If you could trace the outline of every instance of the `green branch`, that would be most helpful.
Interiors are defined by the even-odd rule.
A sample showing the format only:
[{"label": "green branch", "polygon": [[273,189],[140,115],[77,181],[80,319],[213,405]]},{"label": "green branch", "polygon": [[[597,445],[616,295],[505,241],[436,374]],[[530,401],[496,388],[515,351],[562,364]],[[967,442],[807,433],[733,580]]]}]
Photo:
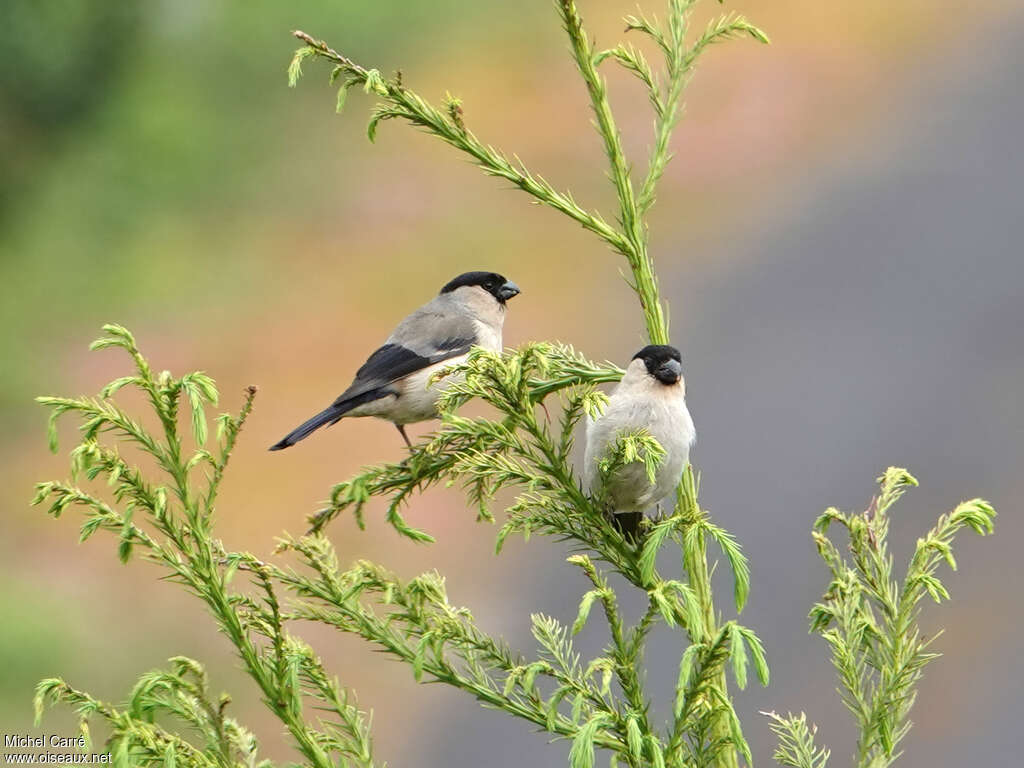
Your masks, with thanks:
[{"label": "green branch", "polygon": [[586,212],[575,202],[570,194],[558,192],[545,180],[530,173],[518,159],[511,161],[501,152],[479,141],[461,120],[436,108],[404,86],[398,76],[387,80],[375,69],[366,69],[335,51],[322,41],[316,40],[304,32],[294,31],[294,35],[306,43],[306,47],[299,50],[289,71],[290,83],[294,85],[302,69],[295,64],[310,56],[322,58],[336,65],[332,80],[342,74],[346,78],[340,88],[344,91],[356,85],[362,85],[367,93],[374,94],[384,99],[374,114],[369,127],[369,137],[374,140],[377,126],[382,120],[402,119],[425,130],[451,146],[470,155],[477,166],[489,175],[505,179],[543,203],[568,216],[604,240],[617,251],[624,254],[629,246],[623,237],[598,214]]},{"label": "green branch", "polygon": [[625,254],[632,264],[640,254],[637,247],[644,239],[633,190],[628,163],[625,157],[621,140],[608,99],[606,84],[596,70],[595,56],[574,0],[560,0],[558,5],[576,64],[584,81],[596,119],[596,126],[603,141],[620,207],[620,224],[631,246]]},{"label": "green branch", "polygon": [[[930,650],[934,638],[923,637],[918,622],[922,602],[929,597],[938,603],[950,596],[935,574],[942,562],[956,569],[951,547],[955,535],[965,527],[983,536],[993,531],[996,512],[984,499],[974,499],[959,504],[951,513],[945,514],[917,544],[902,580],[894,576],[894,561],[887,544],[891,509],[905,491],[918,483],[905,469],[891,467],[879,479],[880,493],[861,514],[845,514],[834,508],[827,509],[815,522],[813,539],[833,578],[822,600],[810,611],[811,630],[821,634],[829,646],[845,703],[854,716],[858,730],[857,768],[886,768],[899,757],[899,745],[911,727],[908,717],[924,667],[939,655]],[[779,755],[800,768],[821,768],[827,758],[827,750],[816,750],[801,718],[775,719],[773,727],[780,737]],[[849,561],[827,535],[833,523],[844,528],[849,535]]]},{"label": "green branch", "polygon": [[[208,694],[205,669],[197,662],[185,657],[173,657],[170,670],[154,670],[142,676],[133,689],[123,710],[98,700],[58,679],[44,680],[37,686],[35,700],[37,726],[47,705],[61,703],[75,708],[79,717],[81,734],[86,740],[86,749],[91,749],[90,719],[96,717],[104,721],[111,733],[106,745],[116,764],[142,766],[182,765],[197,768],[270,768],[270,761],[257,761],[258,742],[250,732],[224,712],[231,698],[223,693],[215,703]],[[201,738],[201,747],[154,723],[156,717],[173,719]]]},{"label": "green branch", "polygon": [[[350,746],[357,739],[345,731],[341,737],[309,727],[303,716],[303,691],[295,686],[284,662],[289,660],[313,675],[319,667],[319,661],[286,636],[271,584],[265,579],[259,580],[267,608],[259,609],[251,598],[229,590],[230,575],[247,556],[228,552],[212,536],[213,503],[235,441],[252,406],[255,389],[250,387],[239,416],[221,415],[218,459],[202,448],[208,432],[202,402],[217,403],[214,381],[197,372],[175,379],[166,372],[155,378],[130,332],[118,325],[104,326],[108,336],[93,344],[93,350],[117,346],[127,351],[136,365],[136,374],[116,380],[104,389],[100,398],[38,398],[42,404],[52,409],[50,425],[51,447],[56,449],[56,418],[74,412],[82,419],[82,441],[72,452],[72,472],[92,480],[104,475],[113,489],[115,507],[73,485],[54,482],[38,484],[34,504],[50,500],[49,513],[56,517],[70,506],[82,507],[87,516],[81,532],[83,541],[99,529],[119,534],[118,557],[127,563],[134,546],[142,546],[148,559],[167,569],[171,578],[202,599],[222,632],[227,636],[270,708],[288,729],[306,760],[317,768],[334,766],[330,752],[367,755],[358,765],[372,766],[366,745]],[[166,488],[149,483],[137,468],[129,466],[113,449],[99,442],[105,433],[126,437],[154,459],[171,481],[175,500],[169,499]],[[160,423],[162,434],[152,434],[110,399],[128,384],[143,390]],[[187,458],[176,426],[180,398],[189,398],[196,452]],[[196,488],[189,471],[202,462],[213,466],[204,492]],[[142,519],[165,539],[161,541],[144,530]],[[269,647],[261,645],[253,635],[254,628],[269,641]],[[336,713],[344,723],[350,712]],[[222,739],[216,748],[223,752]]]},{"label": "green branch", "polygon": [[[550,660],[526,661],[478,630],[468,610],[449,605],[441,576],[429,572],[405,584],[380,567],[362,561],[346,572],[340,571],[332,549],[325,539],[317,536],[282,540],[281,548],[300,552],[313,577],[294,571],[275,570],[275,577],[302,598],[293,609],[295,618],[320,622],[359,636],[412,667],[416,679],[428,678],[465,691],[484,704],[500,709],[558,736],[576,736],[580,718],[601,715],[610,725],[622,720],[609,701],[569,657],[573,655],[563,635],[552,629],[537,629],[545,623],[535,619],[535,634],[551,654]],[[536,683],[538,676],[549,678],[560,687],[551,699],[545,702]],[[597,746],[612,749],[622,748],[612,730],[595,736]],[[561,712],[558,707],[570,693],[579,701],[571,715]]]}]

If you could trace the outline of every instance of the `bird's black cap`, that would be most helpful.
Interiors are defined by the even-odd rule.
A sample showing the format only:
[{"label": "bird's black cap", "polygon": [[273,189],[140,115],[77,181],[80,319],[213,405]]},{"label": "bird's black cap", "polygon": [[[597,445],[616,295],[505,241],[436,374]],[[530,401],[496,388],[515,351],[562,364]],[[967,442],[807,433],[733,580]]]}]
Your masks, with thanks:
[{"label": "bird's black cap", "polygon": [[473,286],[480,287],[492,294],[501,304],[520,293],[519,287],[500,274],[494,272],[480,271],[470,271],[456,277],[443,286],[440,292],[442,294],[451,292],[461,287],[468,287]]},{"label": "bird's black cap", "polygon": [[644,363],[649,374],[664,384],[675,384],[681,379],[681,356],[679,350],[669,345],[648,345],[635,354],[633,359],[641,359]]}]

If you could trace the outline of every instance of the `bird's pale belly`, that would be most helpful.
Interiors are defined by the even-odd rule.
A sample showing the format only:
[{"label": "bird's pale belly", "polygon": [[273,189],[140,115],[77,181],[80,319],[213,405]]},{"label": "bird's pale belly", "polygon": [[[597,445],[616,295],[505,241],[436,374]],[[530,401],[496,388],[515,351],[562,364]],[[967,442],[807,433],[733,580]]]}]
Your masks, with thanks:
[{"label": "bird's pale belly", "polygon": [[585,480],[592,493],[598,480],[597,458],[609,450],[617,434],[644,426],[666,451],[668,455],[657,469],[652,484],[642,462],[634,462],[618,468],[607,481],[606,492],[613,508],[620,512],[645,510],[671,494],[678,482],[689,457],[689,449],[694,437],[694,427],[684,403],[680,402],[678,407],[667,408],[666,403],[648,399],[621,400],[611,405],[601,420],[590,425],[591,435],[596,439],[593,445],[588,444],[588,450]]},{"label": "bird's pale belly", "polygon": [[457,365],[464,361],[465,356],[460,356],[434,365],[411,374],[393,385],[395,393],[361,405],[349,412],[347,416],[355,417],[374,416],[387,419],[398,425],[409,424],[436,418],[438,414],[436,404],[445,387],[455,377],[445,378],[428,386],[429,379],[439,370]]},{"label": "bird's pale belly", "polygon": [[429,376],[442,365],[412,374],[401,383],[401,392],[395,401],[387,418],[397,424],[408,424],[435,418],[438,416],[436,405],[443,388],[443,381],[428,385]]},{"label": "bird's pale belly", "polygon": [[607,491],[615,510],[642,510],[658,502],[673,491],[681,475],[686,458],[678,454],[668,457],[656,472],[654,485],[650,483],[645,466],[639,462],[628,464],[620,468],[608,481]]}]

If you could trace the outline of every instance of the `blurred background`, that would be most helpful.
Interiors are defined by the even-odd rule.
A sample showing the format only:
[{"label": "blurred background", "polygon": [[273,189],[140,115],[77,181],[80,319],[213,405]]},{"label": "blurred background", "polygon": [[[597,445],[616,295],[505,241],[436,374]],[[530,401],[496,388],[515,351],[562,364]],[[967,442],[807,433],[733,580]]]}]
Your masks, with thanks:
[{"label": "blurred background", "polygon": [[[250,382],[261,390],[221,496],[218,530],[229,547],[267,555],[280,531],[298,532],[332,485],[367,464],[401,456],[399,435],[385,423],[354,419],[284,453],[267,453],[267,445],[333,398],[395,321],[465,269],[499,269],[523,287],[506,324],[506,344],[550,338],[572,343],[594,358],[625,362],[644,342],[639,309],[618,274],[624,263],[576,226],[479,173],[452,150],[404,126],[386,122],[373,146],[364,137],[369,99],[355,91],[338,117],[325,68],[309,62],[299,89],[287,90],[284,75],[298,27],[385,73],[401,66],[408,84],[430,99],[459,95],[472,128],[584,202],[614,215],[600,144],[551,3],[208,0],[5,1],[0,9],[0,379],[2,535],[0,539],[0,723],[5,734],[32,732],[30,700],[35,681],[54,674],[105,699],[120,700],[138,675],[178,653],[201,659],[276,761],[295,754],[198,604],[145,563],[117,564],[114,541],[100,536],[78,546],[75,513],[55,522],[27,505],[35,481],[65,477],[73,426],[65,425],[60,456],[49,455],[37,395],[92,393],[128,368],[124,356],[85,351],[104,321],[129,325],[158,369],[205,370],[218,379],[224,407],[235,409]],[[862,510],[887,464],[907,465],[923,483],[897,508],[894,535],[900,557],[939,514],[966,497],[985,495],[1000,511],[995,538],[958,541],[962,572],[948,577],[953,602],[925,610],[926,629],[947,628],[937,647],[948,655],[927,669],[902,766],[1015,763],[1024,673],[1020,639],[1020,501],[1024,496],[1024,261],[1021,248],[1024,9],[1012,0],[986,0],[956,9],[934,2],[748,0],[729,4],[769,31],[772,47],[742,41],[708,51],[688,93],[686,113],[652,219],[652,246],[686,371],[704,504],[742,542],[753,563],[754,589],[742,621],[758,631],[768,649],[773,684],[739,693],[737,702],[758,763],[769,764],[773,740],[758,710],[806,710],[838,765],[846,765],[855,742],[821,639],[807,635],[806,613],[826,584],[808,532],[826,505]],[[342,518],[329,530],[343,561],[370,557],[408,576],[434,566],[447,574],[452,601],[471,606],[482,625],[532,654],[528,613],[541,610],[571,621],[586,585],[564,562],[564,547],[534,539],[493,556],[494,527],[476,524],[457,494],[441,489],[418,499],[408,518],[439,538],[431,548],[401,542],[372,510],[366,533]],[[408,671],[349,638],[311,631],[308,637],[373,716],[378,756],[392,765],[565,765],[565,748],[440,686],[415,686]],[[636,164],[650,143],[650,114],[640,88],[608,66],[616,111]],[[582,13],[602,47],[618,42],[631,3],[585,0]],[[681,648],[675,635],[655,635],[649,658],[658,707],[665,702]],[[42,730],[72,733],[72,717],[55,712]],[[599,652],[599,621],[580,644]]]}]

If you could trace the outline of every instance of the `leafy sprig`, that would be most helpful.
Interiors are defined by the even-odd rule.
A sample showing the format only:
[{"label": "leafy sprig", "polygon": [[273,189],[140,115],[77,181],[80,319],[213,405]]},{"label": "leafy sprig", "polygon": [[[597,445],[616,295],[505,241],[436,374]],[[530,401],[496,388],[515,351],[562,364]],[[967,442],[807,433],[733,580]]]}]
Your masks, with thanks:
[{"label": "leafy sprig", "polygon": [[[909,716],[925,666],[940,655],[931,649],[935,637],[924,637],[918,622],[923,602],[929,597],[936,603],[949,598],[948,590],[935,574],[942,563],[957,568],[951,546],[956,533],[966,528],[981,535],[993,532],[995,511],[989,503],[978,497],[961,503],[951,512],[940,516],[936,525],[919,539],[902,579],[896,577],[894,559],[887,547],[892,508],[906,490],[919,484],[905,469],[891,467],[879,478],[880,492],[862,513],[845,513],[831,507],[817,519],[812,536],[832,578],[823,597],[810,611],[811,631],[820,634],[829,646],[844,702],[853,715],[858,729],[857,768],[886,768],[900,756],[899,744],[912,726]],[[803,717],[774,718],[773,728],[780,737],[779,755],[800,768],[821,768],[827,758],[827,749],[813,750],[813,729],[808,733]],[[828,535],[834,524],[844,528],[849,537],[849,557],[845,556]]]},{"label": "leafy sprig", "polygon": [[[214,503],[235,443],[251,409],[257,389],[248,387],[240,413],[219,415],[217,445],[212,453],[203,447],[208,427],[203,403],[216,404],[218,397],[213,380],[199,372],[175,378],[167,371],[155,376],[129,330],[118,325],[107,325],[92,349],[121,348],[134,362],[136,373],[115,380],[96,398],[40,397],[39,402],[51,409],[50,446],[56,451],[57,418],[70,413],[80,417],[81,442],[71,451],[71,476],[93,481],[104,477],[111,489],[109,502],[71,482],[38,483],[34,504],[48,503],[48,513],[56,517],[70,507],[79,507],[86,517],[80,534],[83,541],[102,529],[118,536],[118,557],[126,563],[135,549],[165,570],[167,579],[180,584],[203,601],[221,631],[228,637],[271,710],[280,718],[310,766],[326,768],[340,759],[365,767],[373,766],[366,722],[309,648],[286,632],[275,589],[265,566],[247,553],[229,552],[213,535]],[[103,705],[59,681],[49,681],[42,697],[68,702],[115,722],[124,749],[141,750],[139,760],[156,760],[152,750],[168,750],[185,764],[228,765],[223,738],[214,747],[188,747],[187,742],[155,730],[140,714],[138,695],[125,713]],[[136,691],[146,691],[147,711],[166,707],[152,696],[171,687],[180,695],[202,678],[199,667],[176,661],[178,683],[172,682],[172,673],[144,677]],[[113,400],[117,392],[128,385],[144,392],[161,428],[152,433]],[[154,481],[123,459],[112,441],[126,441],[154,459],[163,476]],[[181,399],[189,400],[194,447],[188,450],[177,428]],[[331,714],[314,726],[303,716],[305,699],[311,699]],[[241,565],[253,576],[251,594],[231,588],[232,577]],[[202,465],[205,471],[201,479],[195,470]]]},{"label": "leafy sprig", "polygon": [[831,752],[825,747],[817,747],[814,740],[817,729],[813,724],[808,725],[805,714],[797,716],[791,713],[783,717],[774,712],[764,712],[763,714],[771,719],[770,727],[780,741],[772,757],[781,765],[796,768],[825,768]]},{"label": "leafy sprig", "polygon": [[[179,765],[201,768],[271,768],[270,760],[258,760],[258,742],[253,734],[225,712],[232,699],[224,693],[215,700],[209,696],[205,669],[197,662],[184,656],[170,659],[171,669],[152,671],[143,675],[135,685],[123,709],[98,700],[57,678],[43,680],[37,686],[35,702],[37,726],[47,704],[64,704],[75,708],[80,718],[80,731],[86,742],[86,750],[91,748],[90,718],[103,720],[110,733],[106,746],[118,765],[154,766]],[[156,723],[157,719],[167,717],[198,736],[198,745]]]}]

